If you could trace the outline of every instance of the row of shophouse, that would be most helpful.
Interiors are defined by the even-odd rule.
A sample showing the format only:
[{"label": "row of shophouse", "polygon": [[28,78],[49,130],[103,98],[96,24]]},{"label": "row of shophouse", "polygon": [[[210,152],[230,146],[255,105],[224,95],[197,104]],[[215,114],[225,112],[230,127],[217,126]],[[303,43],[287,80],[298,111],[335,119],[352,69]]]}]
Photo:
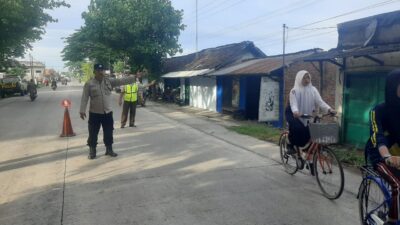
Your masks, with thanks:
[{"label": "row of shophouse", "polygon": [[342,142],[363,146],[369,135],[369,110],[384,99],[384,83],[386,75],[392,70],[400,67],[400,11],[396,11],[338,24],[338,30],[339,38],[337,48],[326,51],[316,48],[283,55],[267,56],[250,41],[233,44],[207,49],[191,54],[167,59],[164,63],[163,77],[164,87],[176,88],[180,87],[181,97],[187,105],[221,113],[240,113],[247,119],[267,122],[277,127],[283,127],[285,123],[284,110],[287,104],[287,97],[290,90],[293,86],[296,73],[301,70],[308,70],[312,76],[312,83],[320,92],[324,100],[338,111]]}]

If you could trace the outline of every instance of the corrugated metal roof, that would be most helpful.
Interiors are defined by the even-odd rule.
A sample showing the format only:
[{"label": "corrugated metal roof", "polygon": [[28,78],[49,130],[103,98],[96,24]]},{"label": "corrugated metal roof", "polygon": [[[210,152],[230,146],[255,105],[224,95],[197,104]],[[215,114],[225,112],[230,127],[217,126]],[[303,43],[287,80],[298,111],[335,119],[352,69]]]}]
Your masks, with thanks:
[{"label": "corrugated metal roof", "polygon": [[316,53],[312,55],[305,58],[303,59],[306,61],[312,61],[327,60],[337,58],[353,57],[357,57],[371,55],[384,53],[395,52],[400,51],[400,44],[397,44],[393,45],[386,45],[370,47],[353,49],[351,50],[347,50],[331,49],[330,51],[326,52]]},{"label": "corrugated metal roof", "polygon": [[386,13],[372,16],[343,23],[338,24],[338,31],[339,35],[338,40],[338,49],[352,49],[361,47],[371,46],[375,46],[393,44],[400,44],[400,10],[396,11]]},{"label": "corrugated metal roof", "polygon": [[199,70],[181,71],[171,72],[161,76],[163,78],[178,78],[191,77],[201,75],[211,71],[210,69],[202,69],[204,70]]},{"label": "corrugated metal roof", "polygon": [[[260,59],[256,59],[247,61],[233,66],[229,67],[207,74],[208,75],[213,75],[217,76],[224,75],[248,75],[263,74],[267,74],[279,69],[282,68],[283,59],[281,54],[276,56],[272,56]],[[289,65],[296,61],[300,60],[307,56],[311,55],[321,50],[319,49],[308,50],[289,54],[285,55],[285,65]]]},{"label": "corrugated metal roof", "polygon": [[247,41],[243,42],[225,45],[213,48],[204,49],[198,52],[187,55],[170,58],[165,59],[163,63],[163,72],[168,73],[168,72],[183,71],[206,69],[211,69],[224,67],[226,65],[236,62],[244,56],[249,54],[254,55],[250,58],[258,58],[266,56],[262,51],[255,46],[253,42]]}]

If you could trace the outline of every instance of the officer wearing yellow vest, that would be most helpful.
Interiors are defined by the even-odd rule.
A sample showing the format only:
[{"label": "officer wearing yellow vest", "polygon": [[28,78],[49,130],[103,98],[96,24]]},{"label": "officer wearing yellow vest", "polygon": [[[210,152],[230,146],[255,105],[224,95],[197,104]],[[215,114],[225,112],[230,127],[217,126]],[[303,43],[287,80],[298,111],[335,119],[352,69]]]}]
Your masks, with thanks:
[{"label": "officer wearing yellow vest", "polygon": [[[139,84],[140,85],[144,86],[142,87],[147,87],[152,85],[156,83],[155,82],[154,80],[153,82],[147,85],[143,85],[141,83],[137,82],[125,85],[121,91],[120,97],[119,99],[119,103],[120,107],[123,103],[123,107],[121,118],[121,128],[124,128],[126,124],[128,116],[128,113],[130,113],[129,120],[129,127],[136,127],[135,122],[136,109],[138,97]],[[139,72],[138,76],[141,76],[141,73]],[[137,75],[135,79],[138,79]],[[122,99],[124,99],[124,100],[122,104]]]},{"label": "officer wearing yellow vest", "polygon": [[136,82],[133,83],[129,84],[128,84],[123,87],[121,91],[119,102],[120,107],[122,104],[122,98],[123,100],[123,108],[121,118],[121,128],[125,127],[127,121],[128,113],[130,114],[129,123],[129,127],[135,127],[135,119],[137,100],[138,86]]}]

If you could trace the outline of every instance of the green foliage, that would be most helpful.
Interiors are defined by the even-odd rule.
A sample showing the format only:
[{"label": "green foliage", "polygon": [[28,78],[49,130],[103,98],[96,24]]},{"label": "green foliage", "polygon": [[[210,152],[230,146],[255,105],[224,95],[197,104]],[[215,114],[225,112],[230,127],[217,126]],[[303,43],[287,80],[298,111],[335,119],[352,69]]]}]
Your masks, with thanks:
[{"label": "green foliage", "polygon": [[85,21],[85,26],[80,29],[74,34],[67,38],[67,45],[63,51],[63,59],[66,61],[80,61],[87,58],[93,61],[105,63],[105,62],[128,61],[132,71],[141,70],[146,67],[150,72],[155,73],[160,70],[161,59],[169,55],[174,55],[181,50],[178,40],[180,33],[184,28],[182,22],[182,11],[176,10],[172,7],[170,0],[148,0],[144,1],[134,0],[92,0],[87,11],[81,14]]},{"label": "green foliage", "polygon": [[15,67],[11,68],[8,72],[9,75],[16,76],[20,76],[22,79],[25,75],[25,68],[21,67]]},{"label": "green foliage", "polygon": [[66,65],[64,66],[68,67],[69,71],[69,72],[74,73],[79,73],[81,69],[81,64],[82,66],[83,61],[70,61],[64,64]]},{"label": "green foliage", "polygon": [[281,131],[280,129],[264,124],[256,124],[252,123],[250,124],[245,124],[240,126],[236,126],[228,127],[228,129],[236,132],[242,134],[254,137],[259,139],[262,140],[269,141],[278,144]]},{"label": "green foliage", "polygon": [[354,166],[361,166],[365,164],[365,159],[364,152],[355,148],[340,146],[335,146],[337,147],[332,147],[334,150],[340,161],[346,164]]},{"label": "green foliage", "polygon": [[119,73],[123,73],[125,68],[124,69],[124,65],[125,65],[123,61],[118,61],[113,64],[114,72]]},{"label": "green foliage", "polygon": [[82,68],[83,78],[82,76],[82,81],[85,82],[91,79],[94,75],[93,70],[93,66],[94,64],[90,62],[85,62],[87,63],[82,63],[81,68]]},{"label": "green foliage", "polygon": [[89,59],[90,61],[94,61],[101,64],[108,65],[111,59],[114,60],[118,54],[110,48],[101,43],[97,42],[93,40],[88,32],[87,28],[83,27],[76,32],[70,36],[66,38],[67,45],[62,52],[62,56],[64,61],[68,61],[73,63],[85,61],[85,59]]},{"label": "green foliage", "polygon": [[0,32],[1,36],[0,41],[0,67],[4,67],[8,65],[4,62],[7,62],[9,58],[20,57],[24,55],[26,49],[31,49],[31,43],[41,38],[41,35],[45,33],[45,27],[48,22],[57,22],[57,20],[50,16],[46,11],[63,6],[70,7],[64,0],[0,0]]}]

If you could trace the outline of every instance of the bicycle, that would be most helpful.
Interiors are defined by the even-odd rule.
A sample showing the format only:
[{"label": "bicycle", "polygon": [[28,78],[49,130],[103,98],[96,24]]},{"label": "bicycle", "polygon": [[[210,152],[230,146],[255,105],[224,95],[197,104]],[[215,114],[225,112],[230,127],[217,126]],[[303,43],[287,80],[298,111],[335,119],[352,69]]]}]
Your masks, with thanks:
[{"label": "bicycle", "polygon": [[[326,114],[321,117],[317,116],[303,115],[300,117],[307,119],[315,118],[313,122],[309,124],[311,139],[309,145],[305,148],[301,150],[298,146],[294,146],[296,153],[294,154],[287,154],[287,144],[289,132],[288,130],[282,132],[279,142],[281,160],[286,172],[293,175],[299,170],[303,169],[305,165],[310,171],[311,175],[315,175],[319,187],[325,197],[331,200],[339,198],[343,192],[344,184],[344,175],[342,166],[336,155],[328,146],[330,144],[336,143],[338,138],[338,129],[336,124],[336,130],[334,135],[329,134],[330,129],[332,124],[331,124],[324,130],[324,124],[320,123],[321,119],[331,114]],[[310,162],[312,159],[312,165]]]},{"label": "bicycle", "polygon": [[[359,209],[361,225],[383,225],[385,221],[387,221],[392,198],[391,200],[391,188],[389,184],[378,174],[374,171],[373,167],[369,165],[364,166],[360,167],[362,173],[363,179],[360,185],[359,190],[357,197],[359,200]],[[400,221],[396,221],[396,225],[400,225]]]}]

